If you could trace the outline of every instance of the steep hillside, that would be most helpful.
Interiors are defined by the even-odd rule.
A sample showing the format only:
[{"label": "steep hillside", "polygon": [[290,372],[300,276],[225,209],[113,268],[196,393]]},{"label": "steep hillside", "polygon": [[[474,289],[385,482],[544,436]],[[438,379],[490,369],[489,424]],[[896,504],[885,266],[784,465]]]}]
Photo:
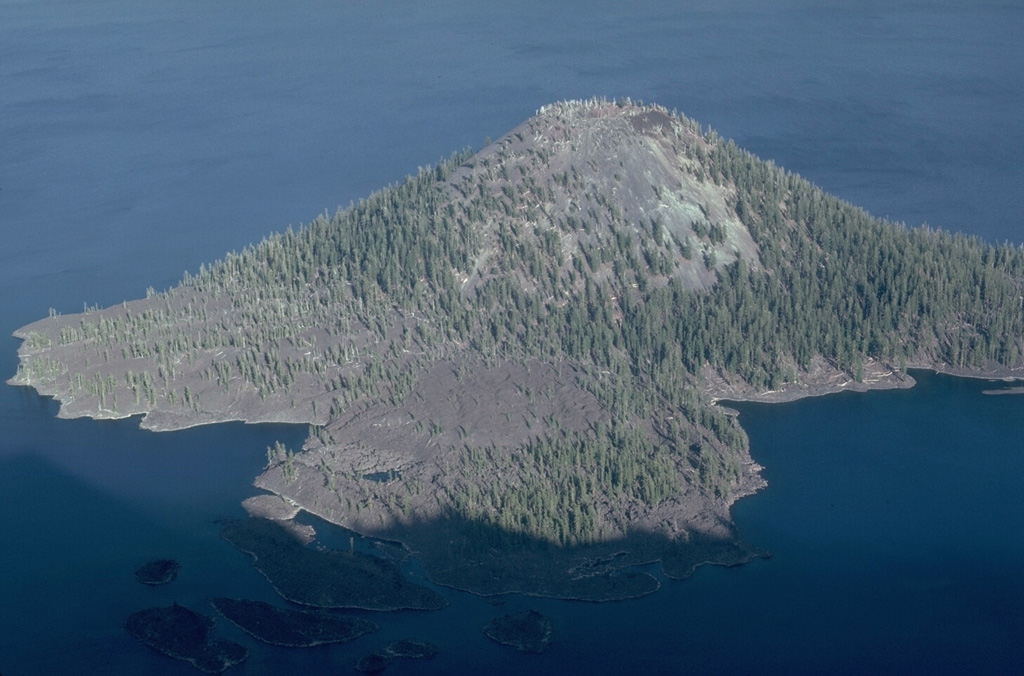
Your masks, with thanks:
[{"label": "steep hillside", "polygon": [[[655,284],[664,284],[670,276],[687,288],[706,288],[715,284],[714,270],[740,258],[757,267],[757,247],[734,211],[735,189],[713,182],[701,162],[711,147],[696,125],[658,109],[588,104],[560,104],[547,107],[454,171],[449,180],[458,203],[469,207],[480,196],[494,197],[476,229],[482,234],[482,253],[467,272],[466,288],[474,288],[482,278],[502,274],[507,266],[491,259],[505,249],[501,237],[521,237],[524,230],[544,236],[558,235],[558,243],[548,251],[561,262],[560,275],[565,275],[575,256],[587,256],[588,277],[598,282],[613,274],[614,254],[606,256],[598,252],[622,247],[617,238],[634,237]],[[607,259],[595,264],[592,255]]]},{"label": "steep hillside", "polygon": [[618,573],[634,563],[661,559],[669,575],[684,575],[701,562],[735,563],[752,555],[731,527],[729,504],[762,486],[741,428],[713,401],[723,397],[777,400],[850,388],[909,386],[908,365],[1009,377],[1022,372],[1024,250],[879,221],[662,108],[590,100],[551,105],[475,155],[463,153],[348,208],[223,259],[165,293],[80,315],[53,316],[19,330],[21,365],[12,381],[60,399],[62,416],[119,417],[144,413],[142,424],[160,430],[226,420],[309,422],[312,428],[304,450],[268,449],[268,467],[256,484],[337,524],[408,544],[438,582],[489,593],[513,590],[589,599],[645,594],[657,585],[651,576]]}]

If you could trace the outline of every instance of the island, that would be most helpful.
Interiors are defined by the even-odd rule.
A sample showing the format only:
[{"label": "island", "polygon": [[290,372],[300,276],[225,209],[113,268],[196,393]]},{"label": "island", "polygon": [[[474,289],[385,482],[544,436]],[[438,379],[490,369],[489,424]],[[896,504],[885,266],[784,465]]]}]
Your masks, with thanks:
[{"label": "island", "polygon": [[334,615],[322,612],[303,611],[276,607],[262,601],[222,598],[215,598],[209,602],[222,615],[234,624],[261,641],[275,645],[290,647],[309,647],[323,644],[348,642],[368,633],[377,631],[380,627],[369,621],[352,617]]},{"label": "island", "polygon": [[528,610],[522,612],[506,615],[493,620],[485,626],[484,631],[485,635],[499,643],[513,647],[521,652],[539,653],[544,651],[550,643],[553,630],[553,625],[550,619],[535,610]]},{"label": "island", "polygon": [[[480,151],[455,154],[332,215],[327,214],[202,267],[173,288],[113,307],[45,318],[18,330],[20,367],[11,381],[57,399],[62,417],[118,418],[138,415],[146,429],[166,430],[230,420],[292,422],[311,426],[302,449],[273,444],[255,486],[281,499],[261,502],[275,513],[307,512],[359,533],[404,544],[434,582],[491,596],[512,592],[600,601],[636,597],[658,589],[658,580],[635,567],[659,560],[668,577],[685,577],[702,564],[736,565],[765,554],[738,534],[729,513],[733,502],[766,486],[738,419],[717,403],[723,400],[784,401],[834,392],[913,386],[910,368],[1012,380],[1024,377],[1024,248],[877,219],[677,113],[655,105],[596,99],[552,104]],[[252,547],[261,568],[288,596],[304,598],[285,581],[298,557],[278,567]]]},{"label": "island", "polygon": [[125,629],[139,641],[168,656],[186,661],[204,673],[221,673],[228,668],[245,660],[249,653],[245,647],[230,641],[212,638],[210,633],[214,625],[213,619],[175,603],[171,606],[146,609],[132,614],[125,623]]}]

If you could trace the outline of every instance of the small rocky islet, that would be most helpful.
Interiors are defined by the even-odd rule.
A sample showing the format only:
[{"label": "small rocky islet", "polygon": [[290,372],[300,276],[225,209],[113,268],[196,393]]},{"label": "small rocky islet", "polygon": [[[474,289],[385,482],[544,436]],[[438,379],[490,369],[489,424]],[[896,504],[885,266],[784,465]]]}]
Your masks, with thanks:
[{"label": "small rocky islet", "polygon": [[[296,533],[271,520],[256,518],[225,523],[223,538],[254,557],[258,567],[284,599],[315,607],[310,610],[282,608],[263,601],[217,597],[209,602],[226,619],[261,642],[284,647],[305,647],[350,641],[380,628],[371,621],[333,613],[331,608],[355,607],[391,610],[402,608],[432,609],[446,606],[444,599],[427,588],[407,582],[395,562],[356,552],[308,549]],[[249,657],[247,647],[210,636],[216,620],[175,603],[170,606],[144,609],[129,616],[124,628],[140,642],[168,656],[186,661],[205,673],[219,673]],[[372,674],[385,668],[396,658],[425,659],[437,655],[437,646],[423,640],[408,638],[395,641],[357,661],[356,670]],[[181,565],[169,558],[148,562],[135,572],[139,582],[152,585],[164,584],[174,579]]]}]

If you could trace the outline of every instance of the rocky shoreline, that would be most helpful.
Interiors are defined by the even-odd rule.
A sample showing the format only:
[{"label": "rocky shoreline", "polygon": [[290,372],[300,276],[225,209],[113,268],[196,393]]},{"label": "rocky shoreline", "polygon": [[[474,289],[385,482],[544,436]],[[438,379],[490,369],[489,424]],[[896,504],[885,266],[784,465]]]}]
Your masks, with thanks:
[{"label": "rocky shoreline", "polygon": [[[322,472],[308,472],[307,462],[297,462],[294,476],[286,477],[271,467],[254,482],[272,495],[257,495],[245,501],[245,509],[253,516],[270,519],[291,527],[293,534],[309,543],[313,537],[309,528],[297,525],[293,519],[301,510],[365,535],[399,541],[422,560],[427,574],[435,583],[483,595],[518,593],[593,601],[619,600],[654,593],[660,584],[646,573],[629,572],[636,567],[660,561],[666,577],[685,578],[702,565],[737,565],[769,555],[742,542],[731,527],[730,506],[737,500],[764,487],[759,465],[748,458],[738,483],[726,499],[700,500],[702,511],[664,512],[645,527],[653,528],[667,520],[678,524],[676,534],[684,536],[690,547],[652,547],[642,542],[621,542],[606,548],[596,547],[574,553],[556,549],[540,552],[518,552],[491,557],[485,553],[468,566],[436,542],[457,543],[458,537],[441,526],[395,522],[390,514],[364,511],[361,518],[353,520],[351,511],[337,509],[334,493],[324,485]],[[863,391],[914,387],[913,375],[883,363],[867,359],[859,381],[819,357],[806,372],[800,373],[797,381],[775,391],[757,391],[738,379],[728,379],[711,368],[702,373],[705,392],[713,402],[736,401],[779,403],[845,391]],[[311,422],[308,411],[291,410],[275,413],[265,407],[253,407],[249,415],[136,411],[125,415],[144,415],[141,426],[157,431],[181,429],[193,426],[227,421],[258,422]],[[1008,382],[1024,380],[1024,372],[1003,367],[980,370],[957,369],[945,364],[916,362],[907,366],[955,376]],[[613,554],[615,548],[632,548],[632,554],[610,566],[592,567],[588,574],[573,573]],[[115,417],[110,411],[78,411],[71,402],[62,402],[60,417],[88,416],[96,419]],[[985,391],[989,394],[1016,393],[1022,387]],[[287,598],[297,599],[298,594],[277,589]],[[380,528],[367,527],[372,519],[388,527]],[[40,390],[41,394],[54,396],[61,401],[59,393]]]},{"label": "rocky shoreline", "polygon": [[[732,526],[730,510],[735,501],[766,486],[758,465],[745,453],[728,493],[716,496],[693,490],[646,511],[623,505],[630,524],[611,544],[568,549],[537,544],[496,553],[485,547],[477,551],[460,524],[448,522],[443,512],[417,511],[417,519],[402,515],[387,492],[361,504],[361,513],[341,497],[357,495],[352,488],[374,495],[378,488],[357,480],[362,476],[398,470],[435,492],[440,487],[431,484],[448,469],[442,462],[431,475],[417,476],[423,440],[409,428],[393,422],[405,418],[434,419],[442,415],[430,402],[462,396],[470,382],[482,392],[499,386],[497,402],[504,408],[521,405],[515,391],[507,391],[509,379],[540,387],[542,382],[556,383],[558,395],[530,404],[535,416],[572,419],[585,427],[597,413],[591,402],[578,411],[561,410],[566,398],[590,396],[576,385],[571,376],[539,363],[470,372],[459,380],[440,363],[426,375],[434,390],[414,391],[423,403],[413,407],[367,410],[355,408],[345,413],[336,433],[373,440],[370,446],[328,448],[309,442],[289,463],[271,463],[254,484],[273,495],[254,496],[244,503],[249,513],[287,526],[295,537],[308,543],[314,534],[293,520],[301,510],[364,535],[397,541],[421,559],[427,576],[435,583],[484,595],[518,593],[595,601],[634,598],[655,592],[659,585],[654,577],[635,571],[636,567],[659,561],[666,576],[684,579],[701,565],[736,565],[768,555],[742,542]],[[916,382],[908,372],[868,358],[855,378],[819,356],[789,384],[772,391],[757,390],[710,367],[701,374],[705,396],[714,403],[733,401],[779,403],[835,393],[912,387]],[[15,382],[11,384],[29,385],[61,402],[60,417],[120,418],[142,414],[141,426],[158,432],[229,421],[256,422],[323,423],[324,411],[313,406],[282,407],[280,402],[243,399],[221,402],[226,408],[210,411],[147,409],[144,401],[115,411],[109,408],[89,408],[44,383]],[[906,366],[952,375],[1008,382],[1024,380],[1024,371],[1000,367],[972,370],[917,359]],[[327,453],[361,453],[350,468],[327,469]],[[495,411],[478,409],[457,397],[457,412],[493,418]],[[448,434],[430,438],[426,445],[457,444],[471,440]],[[30,325],[14,334],[26,340],[18,354],[32,351],[27,342],[37,325]],[[511,427],[502,431],[506,446],[528,431]],[[623,550],[630,554],[609,564],[593,565]],[[295,399],[308,402],[313,394],[297,386]],[[282,590],[279,580],[274,583],[286,598],[297,599],[301,593]],[[422,498],[440,505],[444,499],[428,492]],[[126,310],[110,307],[102,313],[116,315]],[[1006,388],[988,393],[1003,394],[1012,390]],[[340,483],[332,486],[331,471]],[[662,539],[644,534],[661,533]]]},{"label": "rocky shoreline", "polygon": [[909,370],[922,370],[956,377],[1005,382],[1024,381],[1024,370],[998,366],[977,370],[956,368],[944,363],[919,362],[907,364],[906,370],[901,371],[887,364],[868,359],[864,364],[862,380],[858,381],[819,357],[812,360],[812,367],[794,383],[790,383],[776,390],[758,391],[741,381],[728,380],[716,371],[709,369],[704,372],[705,390],[714,402],[725,401],[763,403],[786,403],[810,397],[824,396],[846,391],[863,392],[878,390],[908,389],[917,384]]}]

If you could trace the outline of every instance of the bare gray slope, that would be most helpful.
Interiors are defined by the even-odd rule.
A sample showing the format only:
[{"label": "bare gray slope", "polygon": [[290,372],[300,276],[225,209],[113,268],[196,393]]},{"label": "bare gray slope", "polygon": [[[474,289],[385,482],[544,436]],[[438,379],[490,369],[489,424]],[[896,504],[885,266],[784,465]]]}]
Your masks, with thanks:
[{"label": "bare gray slope", "polygon": [[[487,263],[499,247],[497,219],[528,230],[558,232],[560,252],[568,262],[590,246],[608,246],[616,228],[624,228],[637,238],[652,236],[667,246],[676,264],[673,275],[689,288],[707,288],[715,283],[715,270],[741,257],[754,266],[758,265],[757,248],[745,226],[738,219],[734,210],[735,188],[713,182],[702,164],[711,147],[698,128],[656,107],[641,107],[589,101],[552,104],[483,150],[451,176],[450,182],[461,197],[482,189],[508,198],[515,211],[495,214],[480,226],[488,246],[467,274],[467,283],[487,275]],[[687,245],[691,251],[689,259],[681,254]]]}]

